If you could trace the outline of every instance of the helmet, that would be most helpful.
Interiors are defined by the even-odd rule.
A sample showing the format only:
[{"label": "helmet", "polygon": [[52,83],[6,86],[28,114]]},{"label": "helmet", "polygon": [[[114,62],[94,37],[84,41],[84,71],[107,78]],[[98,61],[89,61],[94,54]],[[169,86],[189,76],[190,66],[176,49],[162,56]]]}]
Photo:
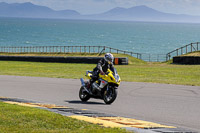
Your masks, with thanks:
[{"label": "helmet", "polygon": [[110,64],[113,62],[114,58],[114,56],[110,53],[106,53],[104,57],[105,61],[109,63]]}]

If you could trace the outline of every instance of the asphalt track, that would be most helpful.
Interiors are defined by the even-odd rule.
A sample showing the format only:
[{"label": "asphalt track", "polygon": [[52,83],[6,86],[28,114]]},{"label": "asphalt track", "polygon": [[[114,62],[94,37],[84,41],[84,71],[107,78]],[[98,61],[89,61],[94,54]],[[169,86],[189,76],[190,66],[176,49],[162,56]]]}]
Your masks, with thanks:
[{"label": "asphalt track", "polygon": [[176,127],[188,129],[200,132],[200,86],[190,86],[176,85],[162,84],[146,83],[126,82],[122,82],[119,88],[118,92],[118,96],[116,100],[113,104],[109,105],[105,105],[103,101],[98,99],[91,99],[86,103],[81,102],[79,99],[78,94],[80,86],[80,82],[79,79],[69,79],[47,78],[30,77],[10,76],[6,76],[0,75],[0,97],[7,97],[23,99],[44,103],[60,105],[67,106],[74,108],[81,109],[87,109],[104,113],[113,114],[113,115],[137,119],[142,120],[149,121]]}]

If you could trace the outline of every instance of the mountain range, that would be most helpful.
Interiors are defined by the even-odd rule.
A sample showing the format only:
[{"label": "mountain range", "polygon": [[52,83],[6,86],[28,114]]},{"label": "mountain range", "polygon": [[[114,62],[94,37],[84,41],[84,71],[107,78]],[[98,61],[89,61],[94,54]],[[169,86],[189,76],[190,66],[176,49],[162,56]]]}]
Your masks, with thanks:
[{"label": "mountain range", "polygon": [[131,21],[139,21],[160,22],[189,22],[200,23],[200,16],[194,16],[182,14],[177,14],[167,13],[161,12],[143,5],[141,6],[137,6],[130,8],[125,8],[117,7],[106,12],[99,14],[83,15],[78,12],[74,10],[63,10],[57,11],[47,7],[43,6],[35,5],[29,2],[25,3],[15,3],[9,4],[1,1],[0,6],[0,17],[10,17],[31,18],[50,18],[71,19],[81,19],[88,20],[86,19],[93,20],[110,20]]},{"label": "mountain range", "polygon": [[10,4],[3,2],[1,2],[0,5],[0,16],[3,17],[15,17],[32,18],[77,18],[81,14],[73,10],[64,10],[56,11],[47,7],[43,6],[41,6],[35,5],[29,2],[25,3],[16,3]]}]

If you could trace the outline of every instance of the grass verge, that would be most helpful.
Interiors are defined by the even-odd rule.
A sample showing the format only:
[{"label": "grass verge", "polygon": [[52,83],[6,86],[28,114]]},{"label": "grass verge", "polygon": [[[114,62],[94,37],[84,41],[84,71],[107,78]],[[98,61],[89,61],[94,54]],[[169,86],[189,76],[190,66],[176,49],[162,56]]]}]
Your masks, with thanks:
[{"label": "grass verge", "polygon": [[181,55],[182,56],[200,56],[200,51],[194,51],[196,52],[191,52],[187,54]]},{"label": "grass verge", "polygon": [[41,132],[46,133],[51,132],[51,133],[55,132],[56,133],[60,132],[73,133],[103,133],[107,132],[118,133],[124,133],[128,131],[122,129],[116,128],[105,128],[98,125],[92,124],[67,117],[54,113],[44,110],[35,108],[19,106],[20,105],[13,105],[0,102],[0,131],[1,133],[20,132],[20,133],[35,132],[39,133]]},{"label": "grass verge", "polygon": [[[127,55],[119,54],[114,54],[115,57],[129,57],[129,65],[115,65],[122,80],[123,81],[146,82],[159,83],[174,84],[187,85],[200,86],[200,65],[179,65],[171,64],[172,61],[167,62],[163,63],[151,63],[143,61]],[[0,61],[0,75],[11,75],[26,76],[43,77],[64,78],[68,78],[77,79],[85,76],[85,70],[92,70],[97,65],[93,64],[81,64],[59,63],[48,63],[28,62],[6,61]],[[44,54],[40,53],[41,54],[18,54],[16,55],[47,56],[97,56],[97,54],[86,54],[82,53],[78,54]],[[8,55],[12,55],[9,52]]]},{"label": "grass verge", "polygon": [[[189,85],[200,86],[200,65],[176,65],[164,63],[144,63],[140,62],[140,63],[135,62],[131,65],[115,65],[122,80],[123,81],[146,82],[159,83],[174,84]],[[0,61],[0,75],[10,75],[27,76],[42,77],[65,78],[78,79],[82,77],[84,77],[86,69],[87,70],[93,70],[93,68],[97,65],[93,64],[79,64],[57,63],[47,63],[27,62],[5,61]]]}]

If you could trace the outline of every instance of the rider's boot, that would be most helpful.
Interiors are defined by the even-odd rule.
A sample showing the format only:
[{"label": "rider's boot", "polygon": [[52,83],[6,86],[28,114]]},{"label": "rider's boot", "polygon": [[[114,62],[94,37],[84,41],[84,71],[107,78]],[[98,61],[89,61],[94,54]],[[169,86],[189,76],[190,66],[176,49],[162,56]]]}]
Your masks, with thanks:
[{"label": "rider's boot", "polygon": [[90,79],[87,87],[90,92],[92,93],[92,87],[93,79]]}]

